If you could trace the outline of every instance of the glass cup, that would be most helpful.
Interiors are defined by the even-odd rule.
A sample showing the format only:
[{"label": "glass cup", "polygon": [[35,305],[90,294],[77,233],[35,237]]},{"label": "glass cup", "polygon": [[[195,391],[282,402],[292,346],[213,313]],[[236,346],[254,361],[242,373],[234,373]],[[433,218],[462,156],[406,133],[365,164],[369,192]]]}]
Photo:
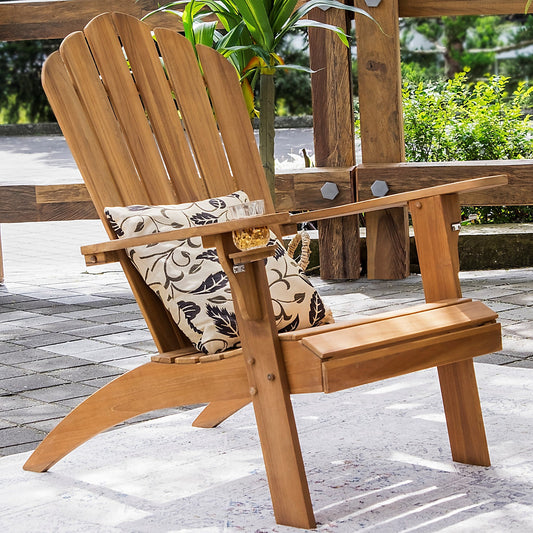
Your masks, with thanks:
[{"label": "glass cup", "polygon": [[[253,227],[236,230],[232,232],[233,241],[235,245],[239,250],[243,251],[261,247],[266,245],[269,241],[270,237],[270,230],[266,225],[259,227]],[[264,200],[256,200],[232,206],[228,210],[228,220],[234,220],[256,216],[264,214]]]}]

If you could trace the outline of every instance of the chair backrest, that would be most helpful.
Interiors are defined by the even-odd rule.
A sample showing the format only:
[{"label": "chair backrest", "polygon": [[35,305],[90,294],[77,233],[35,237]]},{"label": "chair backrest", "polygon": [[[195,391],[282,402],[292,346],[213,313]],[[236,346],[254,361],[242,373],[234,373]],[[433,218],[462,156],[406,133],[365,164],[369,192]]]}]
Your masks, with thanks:
[{"label": "chair backrest", "polygon": [[[198,47],[198,57],[186,38],[169,29],[151,29],[136,18],[121,13],[107,13],[94,18],[85,28],[66,37],[59,50],[48,58],[43,69],[43,86],[101,219],[110,237],[116,238],[104,215],[104,207],[137,204],[174,204],[228,194],[240,189],[245,190],[251,199],[264,198],[266,212],[274,212],[252,128],[235,69],[224,57],[208,47]],[[123,255],[122,265],[160,351],[177,349],[188,344],[169,318],[161,304]]]}]

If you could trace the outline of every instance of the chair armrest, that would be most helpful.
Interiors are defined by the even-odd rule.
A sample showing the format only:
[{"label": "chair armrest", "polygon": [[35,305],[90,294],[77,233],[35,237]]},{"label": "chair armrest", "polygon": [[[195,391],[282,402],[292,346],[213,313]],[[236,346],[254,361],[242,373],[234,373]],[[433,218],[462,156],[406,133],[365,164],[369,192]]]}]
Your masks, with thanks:
[{"label": "chair armrest", "polygon": [[193,237],[207,238],[245,228],[264,226],[287,225],[291,223],[289,213],[276,213],[258,216],[188,228],[183,228],[171,231],[121,239],[115,239],[101,243],[82,246],[81,252],[84,257],[88,266],[118,261],[120,257],[119,251],[127,248],[176,240],[181,240]]},{"label": "chair armrest", "polygon": [[508,184],[508,175],[504,174],[477,178],[431,187],[416,190],[358,202],[356,202],[335,207],[310,211],[290,216],[291,223],[299,223],[314,220],[318,220],[338,217],[392,208],[405,206],[411,201],[428,197],[449,194],[461,193],[495,187]]},{"label": "chair armrest", "polygon": [[332,218],[397,207],[406,206],[410,201],[433,196],[458,193],[489,188],[508,184],[508,178],[506,174],[497,175],[473,179],[401,193],[374,199],[351,203],[335,207],[310,211],[292,215],[287,212],[277,213],[219,223],[180,229],[172,231],[122,239],[115,239],[102,243],[88,245],[81,247],[81,252],[85,257],[87,266],[119,261],[120,257],[119,251],[131,247],[189,238],[198,236],[206,238],[250,227],[280,225],[283,233],[289,234],[294,232],[294,225],[301,222]]}]

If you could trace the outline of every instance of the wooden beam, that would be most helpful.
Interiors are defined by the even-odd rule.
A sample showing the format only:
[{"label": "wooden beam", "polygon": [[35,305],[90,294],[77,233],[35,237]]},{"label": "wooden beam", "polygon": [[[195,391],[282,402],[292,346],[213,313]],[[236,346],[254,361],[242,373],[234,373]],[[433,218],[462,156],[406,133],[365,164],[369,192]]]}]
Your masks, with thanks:
[{"label": "wooden beam", "polygon": [[0,223],[30,222],[64,220],[95,219],[99,217],[83,184],[68,184],[56,186],[0,186]]},{"label": "wooden beam", "polygon": [[[140,18],[160,6],[156,0],[65,0],[64,1],[10,2],[0,2],[0,40],[6,41],[63,38],[73,31],[81,30],[92,18],[104,12],[115,11],[129,14]],[[182,27],[178,17],[171,15],[157,15],[148,19],[149,24],[181,29]]]},{"label": "wooden beam", "polygon": [[[313,114],[315,159],[318,166],[327,167],[349,167],[355,165],[354,133],[351,76],[351,62],[350,49],[341,43],[337,36],[318,28],[309,28],[310,66],[315,71],[312,77]],[[323,279],[356,279],[360,277],[360,249],[358,223],[358,218],[353,216],[337,220],[323,221],[319,225],[320,261],[320,274]],[[349,27],[349,18],[346,13],[335,9],[324,11],[316,9],[310,14],[312,19],[340,27],[347,31]]]},{"label": "wooden beam", "polygon": [[526,6],[526,0],[508,0],[504,1],[498,0],[399,0],[399,15],[402,17],[433,17],[463,15],[494,15],[523,14]]},{"label": "wooden beam", "polygon": [[456,162],[418,163],[375,164],[363,164],[358,166],[356,171],[359,190],[359,196],[362,201],[373,198],[370,188],[375,180],[385,180],[389,187],[389,195],[427,187],[450,183],[468,178],[474,178],[488,175],[505,174],[509,175],[509,185],[488,190],[478,191],[461,194],[460,199],[461,205],[533,205],[533,160],[508,160],[506,161],[478,161]]},{"label": "wooden beam", "polygon": [[[290,172],[276,172],[276,211],[307,210],[342,205],[353,201],[352,174],[354,167],[342,168],[329,168],[320,167]],[[338,195],[333,199],[326,199],[322,196],[321,189],[326,182],[334,183],[338,189]]]},{"label": "wooden beam", "polygon": [[[382,0],[378,7],[369,8],[364,0],[356,0],[356,6],[366,10],[379,22],[381,29],[376,23],[364,16],[356,15],[356,33],[358,45],[358,66],[362,157],[364,163],[389,163],[404,161],[404,145],[401,82],[398,0]],[[399,279],[409,276],[409,244],[407,211],[404,207],[366,215],[367,237],[367,274],[369,279]]]}]

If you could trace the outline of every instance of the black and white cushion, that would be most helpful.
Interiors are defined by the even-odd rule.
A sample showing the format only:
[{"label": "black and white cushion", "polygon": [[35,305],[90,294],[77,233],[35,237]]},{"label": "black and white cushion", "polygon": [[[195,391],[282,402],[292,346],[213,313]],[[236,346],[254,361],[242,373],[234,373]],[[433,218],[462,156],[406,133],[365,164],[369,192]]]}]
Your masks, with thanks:
[{"label": "black and white cushion", "polygon": [[[166,307],[179,327],[199,351],[209,354],[220,352],[236,346],[240,341],[228,278],[221,267],[215,249],[203,249],[201,237],[187,239],[136,247],[127,249],[129,257],[150,288],[155,291]],[[249,201],[246,193],[239,191],[227,196],[177,205],[109,207],[104,210],[118,238],[131,237],[214,223],[227,220],[227,211],[230,206]],[[270,244],[277,245],[275,255],[267,259],[266,268],[278,332],[289,331],[313,326],[332,321],[331,312],[324,305],[320,297],[300,268],[287,254],[272,232]]]}]

